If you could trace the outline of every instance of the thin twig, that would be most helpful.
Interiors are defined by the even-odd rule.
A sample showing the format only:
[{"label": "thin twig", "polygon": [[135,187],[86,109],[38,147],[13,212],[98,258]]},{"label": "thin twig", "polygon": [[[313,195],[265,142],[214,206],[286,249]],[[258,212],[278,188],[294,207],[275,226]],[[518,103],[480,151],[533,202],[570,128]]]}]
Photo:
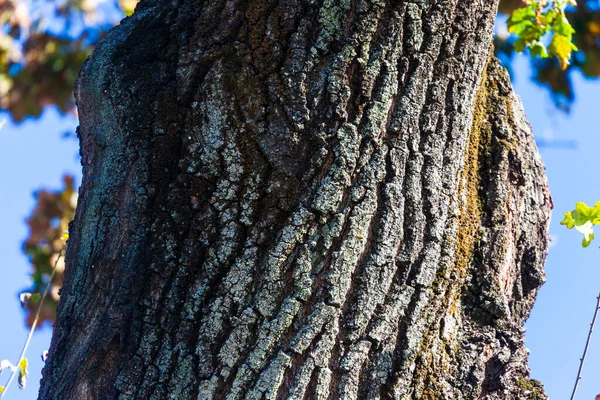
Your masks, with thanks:
[{"label": "thin twig", "polygon": [[49,281],[39,302],[39,304],[33,323],[29,332],[24,346],[18,361],[16,365],[18,367],[13,369],[8,381],[4,388],[4,391],[0,395],[0,400],[3,399],[5,394],[8,390],[11,384],[20,368],[21,361],[25,358],[25,355],[29,345],[38,322],[42,307],[52,282],[53,277],[54,277],[57,265],[63,254],[64,249],[65,248],[61,249],[55,262],[51,273]]},{"label": "thin twig", "polygon": [[600,293],[597,298],[597,303],[592,321],[590,325],[590,328],[587,339],[582,358],[580,360],[580,364],[577,376],[573,390],[570,400],[574,400],[575,396],[578,386],[579,382],[581,379],[581,374],[587,353],[592,334],[600,306]]}]

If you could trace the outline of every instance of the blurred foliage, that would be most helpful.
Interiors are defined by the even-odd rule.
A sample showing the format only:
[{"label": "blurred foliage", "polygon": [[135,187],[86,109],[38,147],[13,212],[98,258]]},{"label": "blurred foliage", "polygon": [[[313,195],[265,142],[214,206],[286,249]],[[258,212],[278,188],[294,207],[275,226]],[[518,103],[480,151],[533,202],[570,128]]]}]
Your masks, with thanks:
[{"label": "blurred foliage", "polygon": [[72,176],[63,177],[64,186],[62,190],[56,191],[41,190],[35,193],[36,201],[36,206],[27,222],[29,229],[29,236],[24,243],[23,247],[32,266],[32,287],[25,291],[21,297],[22,303],[26,310],[26,322],[28,327],[33,324],[38,305],[39,295],[44,292],[46,285],[51,284],[50,289],[41,309],[38,326],[40,326],[46,321],[54,322],[59,298],[59,290],[62,286],[63,280],[64,262],[62,257],[56,265],[56,270],[53,277],[52,282],[48,282],[57,259],[64,245],[64,235],[68,230],[68,223],[73,219],[77,200],[77,193]]},{"label": "blurred foliage", "polygon": [[[556,106],[563,111],[569,111],[575,96],[572,85],[572,73],[578,69],[587,78],[597,78],[600,74],[600,0],[579,0],[576,7],[567,7],[565,11],[566,17],[574,29],[572,40],[578,51],[574,53],[569,65],[563,70],[560,63],[556,58],[532,58],[533,80],[549,89]],[[511,62],[515,53],[515,45],[518,39],[517,35],[509,35],[507,30],[499,29],[494,41],[496,54],[510,70]],[[522,7],[524,3],[520,0],[501,0],[499,9],[501,14],[508,16],[512,14],[515,9]]]},{"label": "blurred foliage", "polygon": [[79,68],[97,43],[113,25],[126,15],[130,15],[137,4],[136,0],[0,0],[0,108],[7,110],[17,122],[28,116],[38,117],[46,105],[56,105],[64,113],[75,111],[72,91]]},{"label": "blurred foliage", "polygon": [[515,52],[522,52],[527,48],[532,57],[546,58],[556,57],[562,69],[566,69],[570,63],[572,51],[577,51],[577,47],[572,42],[572,37],[574,30],[565,14],[567,6],[576,6],[575,0],[526,0],[524,5],[513,11],[507,22],[508,31],[518,37],[513,45]]}]

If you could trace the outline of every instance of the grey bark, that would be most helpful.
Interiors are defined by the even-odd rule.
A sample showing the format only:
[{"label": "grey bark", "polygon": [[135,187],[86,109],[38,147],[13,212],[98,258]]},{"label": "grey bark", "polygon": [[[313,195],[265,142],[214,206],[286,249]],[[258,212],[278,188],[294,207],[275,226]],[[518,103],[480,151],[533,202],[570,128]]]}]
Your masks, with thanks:
[{"label": "grey bark", "polygon": [[485,0],[404,1],[360,0],[251,1],[229,0],[164,2],[143,0],[134,14],[110,33],[84,65],[76,88],[84,175],[76,217],[71,227],[64,286],[50,352],[39,393],[43,399],[545,399],[542,386],[529,378],[522,326],[543,280],[551,202],[542,164],[518,98],[513,92],[507,75],[489,52],[497,2]]}]

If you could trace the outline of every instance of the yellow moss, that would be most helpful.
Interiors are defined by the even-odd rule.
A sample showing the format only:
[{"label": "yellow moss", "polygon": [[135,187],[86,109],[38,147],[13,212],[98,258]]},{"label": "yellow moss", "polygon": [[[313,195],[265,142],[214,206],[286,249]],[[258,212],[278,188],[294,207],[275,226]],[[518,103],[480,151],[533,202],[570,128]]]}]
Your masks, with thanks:
[{"label": "yellow moss", "polygon": [[[427,314],[423,317],[429,324],[414,360],[415,364],[413,383],[416,392],[412,395],[425,400],[440,400],[442,392],[441,384],[446,376],[451,376],[456,372],[455,355],[460,346],[459,342],[453,339],[440,338],[440,320],[445,317],[456,318],[462,314],[462,306],[464,283],[470,270],[474,249],[478,241],[484,204],[480,197],[482,161],[490,158],[491,151],[517,151],[518,144],[515,138],[502,139],[493,136],[492,128],[493,118],[513,115],[511,97],[503,94],[500,86],[505,78],[492,72],[489,76],[486,65],[482,78],[482,82],[477,94],[474,107],[472,125],[466,149],[465,160],[458,191],[462,202],[458,215],[452,215],[457,221],[458,226],[456,238],[445,238],[445,247],[454,246],[454,259],[452,264],[439,269],[432,287],[433,298],[442,298],[429,308]],[[504,121],[515,130],[514,121]],[[433,345],[438,347],[436,351],[432,351]],[[497,67],[493,66],[491,71]]]},{"label": "yellow moss", "polygon": [[534,379],[529,379],[523,376],[520,376],[515,384],[521,389],[527,400],[543,400],[547,398],[544,394],[542,384],[538,381]]},{"label": "yellow moss", "polygon": [[487,119],[488,113],[488,85],[487,74],[484,73],[481,86],[478,92],[474,109],[472,129],[469,140],[465,164],[461,178],[460,197],[465,199],[458,221],[458,228],[455,252],[455,269],[461,278],[466,274],[476,238],[474,233],[479,230],[482,205],[479,196],[480,177],[479,172],[480,166],[479,162],[482,152],[489,147],[491,140],[491,128]]},{"label": "yellow moss", "polygon": [[[455,258],[452,271],[440,270],[433,285],[433,293],[445,294],[437,311],[437,316],[449,315],[453,316],[458,314],[462,298],[462,284],[468,272],[481,221],[482,204],[479,196],[480,180],[480,160],[490,149],[492,137],[491,125],[488,119],[490,108],[494,106],[490,100],[490,93],[496,91],[494,83],[488,78],[484,68],[481,86],[478,91],[475,104],[472,124],[464,167],[462,172],[459,190],[459,198],[466,200],[462,206],[458,218],[458,230],[455,243]],[[439,332],[439,318],[435,318],[433,323],[425,333],[421,344],[414,378],[416,382],[421,382],[424,389],[420,397],[424,400],[440,400],[439,378],[447,375],[452,367],[451,356],[448,351],[452,352],[455,347],[450,343],[440,343],[439,360],[434,360],[433,353],[430,349],[436,339]],[[456,278],[448,285],[448,272],[453,273]]]},{"label": "yellow moss", "polygon": [[514,150],[517,148],[516,143],[514,143],[514,142],[502,139],[498,139],[498,141],[507,151]]}]

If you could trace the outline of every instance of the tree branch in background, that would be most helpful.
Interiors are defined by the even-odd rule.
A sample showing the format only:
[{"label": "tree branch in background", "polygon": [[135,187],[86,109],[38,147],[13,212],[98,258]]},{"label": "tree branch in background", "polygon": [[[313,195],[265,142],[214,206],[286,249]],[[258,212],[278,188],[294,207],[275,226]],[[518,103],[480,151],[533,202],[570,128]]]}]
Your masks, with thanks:
[{"label": "tree branch in background", "polygon": [[12,365],[8,360],[3,360],[0,364],[0,373],[4,365],[8,365],[12,371],[10,376],[5,386],[0,386],[0,400],[3,399],[14,379],[18,375],[19,387],[23,389],[26,385],[28,360],[25,356],[37,325],[46,299],[49,292],[49,288],[52,286],[50,282],[54,276],[59,262],[62,258],[66,246],[63,245],[63,249],[57,254],[54,260],[54,266],[50,276],[50,281],[46,286],[40,300],[38,302],[37,310],[29,332],[18,361],[16,365]]},{"label": "tree branch in background", "polygon": [[[577,376],[573,390],[570,400],[574,400],[578,388],[579,382],[581,379],[581,374],[584,364],[595,324],[598,312],[600,308],[600,293],[597,298],[597,302],[593,318],[590,327],[587,338],[586,343],[582,357],[580,360],[580,365],[578,371]],[[599,400],[600,395],[596,395],[596,400]]]}]

